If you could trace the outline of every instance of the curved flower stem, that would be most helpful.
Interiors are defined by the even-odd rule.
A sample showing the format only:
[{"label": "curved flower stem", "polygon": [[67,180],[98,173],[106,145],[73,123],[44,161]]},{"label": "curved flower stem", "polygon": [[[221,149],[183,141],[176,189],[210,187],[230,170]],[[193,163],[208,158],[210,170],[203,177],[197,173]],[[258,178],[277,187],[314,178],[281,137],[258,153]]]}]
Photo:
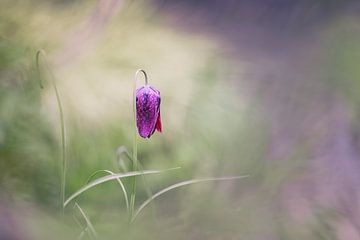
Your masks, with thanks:
[{"label": "curved flower stem", "polygon": [[148,77],[146,72],[144,72],[146,71],[142,69],[138,69],[135,74],[135,89],[136,91],[136,87],[137,77],[139,73],[142,73],[144,76],[145,85],[148,85]]},{"label": "curved flower stem", "polygon": [[41,89],[45,88],[44,87],[41,80],[40,67],[40,55],[42,55],[44,59],[43,63],[44,63],[46,69],[51,78],[51,82],[56,95],[56,99],[58,107],[59,113],[61,132],[62,157],[61,183],[60,198],[62,213],[64,214],[65,189],[66,179],[66,167],[67,163],[66,158],[66,142],[65,127],[63,110],[60,95],[56,85],[55,78],[48,64],[45,51],[41,49],[37,51],[36,56],[36,65],[38,73],[39,78],[39,84]]},{"label": "curved flower stem", "polygon": [[[136,106],[136,94],[137,78],[140,72],[144,75],[145,85],[149,84],[148,83],[148,78],[146,72],[142,69],[138,69],[135,74],[134,80],[133,95],[133,121],[134,125],[133,138],[133,149],[132,156],[133,160],[132,167],[132,171],[137,171],[138,167],[137,150],[137,127]],[[136,176],[134,176],[132,182],[132,188],[130,200],[130,208],[129,223],[130,223],[133,217],[135,207],[136,189]]]}]

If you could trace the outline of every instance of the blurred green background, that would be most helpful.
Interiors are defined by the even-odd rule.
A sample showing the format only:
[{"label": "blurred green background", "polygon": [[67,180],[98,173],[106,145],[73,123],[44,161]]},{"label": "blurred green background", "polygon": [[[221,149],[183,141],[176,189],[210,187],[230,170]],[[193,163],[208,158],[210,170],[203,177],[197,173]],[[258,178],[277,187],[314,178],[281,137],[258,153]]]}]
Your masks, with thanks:
[{"label": "blurred green background", "polygon": [[[57,1],[25,1],[1,0],[0,17],[0,239],[76,239],[82,231],[72,217],[79,214],[71,203],[62,217],[59,203],[61,158],[60,125],[55,95],[49,77],[43,68],[45,89],[40,90],[34,55],[38,49],[45,49],[63,103],[67,137],[67,156],[66,197],[84,185],[91,174],[100,169],[119,172],[116,150],[123,145],[131,152],[133,128],[132,101],[133,75],[138,68],[145,69],[149,76],[149,83],[161,91],[163,134],[156,133],[148,140],[139,139],[138,156],[145,169],[182,168],[161,174],[145,176],[146,186],[140,181],[137,198],[138,204],[147,198],[146,187],[154,192],[179,181],[204,177],[232,176],[250,174],[249,178],[233,181],[206,183],[178,189],[165,194],[142,212],[132,226],[128,225],[124,199],[116,182],[103,184],[81,195],[77,200],[91,220],[101,239],[360,239],[359,172],[359,91],[360,33],[357,1],[267,1],[196,1]],[[126,187],[130,188],[130,182],[125,180]]]}]

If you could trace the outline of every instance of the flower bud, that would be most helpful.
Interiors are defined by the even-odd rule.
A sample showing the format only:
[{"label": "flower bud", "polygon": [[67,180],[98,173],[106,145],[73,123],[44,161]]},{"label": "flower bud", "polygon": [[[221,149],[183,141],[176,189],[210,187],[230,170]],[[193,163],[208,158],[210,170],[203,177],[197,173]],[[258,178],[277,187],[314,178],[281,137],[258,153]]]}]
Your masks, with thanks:
[{"label": "flower bud", "polygon": [[136,120],[138,131],[140,136],[144,138],[149,138],[154,133],[155,129],[160,132],[162,132],[162,127],[160,113],[160,104],[161,100],[160,96],[160,92],[153,87],[148,85],[146,85],[141,87],[136,90]]}]

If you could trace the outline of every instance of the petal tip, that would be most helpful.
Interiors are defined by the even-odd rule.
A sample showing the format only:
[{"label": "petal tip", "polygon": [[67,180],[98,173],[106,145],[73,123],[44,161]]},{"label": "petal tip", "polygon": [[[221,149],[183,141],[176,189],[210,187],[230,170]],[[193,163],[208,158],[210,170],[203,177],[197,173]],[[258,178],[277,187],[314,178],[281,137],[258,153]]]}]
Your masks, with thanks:
[{"label": "petal tip", "polygon": [[162,133],[162,126],[160,113],[159,111],[159,115],[156,123],[156,130],[161,133]]}]

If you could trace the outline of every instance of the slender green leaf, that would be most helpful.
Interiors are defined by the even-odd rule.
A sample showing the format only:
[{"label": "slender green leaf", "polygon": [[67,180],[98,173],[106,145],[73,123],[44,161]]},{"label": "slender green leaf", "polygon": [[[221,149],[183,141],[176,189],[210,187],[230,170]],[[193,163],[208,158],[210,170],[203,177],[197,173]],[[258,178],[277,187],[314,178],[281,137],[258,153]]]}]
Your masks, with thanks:
[{"label": "slender green leaf", "polygon": [[[120,186],[124,195],[125,200],[127,209],[128,212],[129,210],[129,205],[127,192],[125,187],[123,183],[120,178],[116,178],[116,179]],[[86,184],[90,184],[89,183],[93,177],[99,173],[106,173],[110,175],[117,175],[111,171],[107,170],[99,170],[95,172],[88,178],[88,179],[86,183]]]},{"label": "slender green leaf", "polygon": [[81,222],[80,222],[74,212],[73,217],[73,218],[76,223],[80,228],[81,229],[82,229],[78,237],[76,238],[80,240],[81,239],[85,236],[86,232],[88,234],[91,239],[91,235],[88,232],[88,227],[86,226],[84,227]]},{"label": "slender green leaf", "polygon": [[84,230],[80,232],[79,236],[76,238],[79,240],[83,239],[85,235],[85,233],[87,230],[87,228],[85,229]]},{"label": "slender green leaf", "polygon": [[92,236],[95,238],[99,237],[98,236],[91,222],[82,209],[78,204],[79,203],[75,203],[74,207],[77,207],[82,216],[85,220],[86,221],[87,227],[90,231]]},{"label": "slender green leaf", "polygon": [[66,135],[66,131],[64,117],[63,108],[59,91],[57,87],[55,77],[48,63],[46,53],[43,49],[41,49],[37,51],[36,56],[36,62],[39,84],[41,89],[43,89],[44,88],[42,84],[40,70],[40,55],[42,55],[46,69],[51,77],[51,80],[55,94],[58,108],[58,112],[60,121],[61,137],[62,159],[61,181],[60,196],[62,211],[64,215],[65,199],[66,176],[67,160],[66,152],[67,154]]},{"label": "slender green leaf", "polygon": [[[124,162],[124,159],[122,159],[121,155],[125,155],[128,160],[129,160],[132,165],[133,163],[132,159],[130,155],[130,154],[125,146],[121,145],[123,146],[118,147],[117,152],[117,160],[118,168],[121,170],[126,171],[127,168]],[[150,188],[147,184],[146,182],[145,175],[142,175],[142,178],[148,197],[152,196],[152,192]],[[144,168],[139,160],[138,165],[139,171],[143,171],[144,169]]]},{"label": "slender green leaf", "polygon": [[[123,171],[127,171],[127,167],[125,163],[125,161],[127,159],[132,165],[133,163],[133,161],[131,156],[129,152],[126,147],[122,145],[123,146],[119,146],[116,152],[117,152],[117,163],[118,169]],[[141,178],[147,194],[147,197],[150,198],[153,194],[153,193],[149,185],[147,184],[146,175],[141,175]],[[138,163],[138,167],[139,171],[143,171],[145,169],[144,168],[139,160]],[[155,216],[155,205],[152,205],[154,214]],[[124,156],[127,158],[125,159],[121,156],[126,155]]]},{"label": "slender green leaf", "polygon": [[132,161],[131,156],[129,152],[125,146],[122,146],[118,147],[116,152],[117,158],[117,162],[118,166],[122,171],[127,172],[128,170],[128,168],[125,163],[125,159],[121,156],[125,155],[125,156],[132,164]]},{"label": "slender green leaf", "polygon": [[70,196],[64,203],[64,208],[71,201],[81,194],[90,189],[100,184],[113,180],[120,178],[130,177],[135,176],[149,174],[154,174],[161,173],[166,171],[178,169],[179,168],[170,168],[172,169],[160,170],[149,170],[138,172],[140,171],[135,172],[121,173],[118,174],[105,176],[97,179],[84,186]]},{"label": "slender green leaf", "polygon": [[246,175],[242,176],[222,177],[216,178],[212,178],[196,179],[180,182],[170,186],[156,193],[151,197],[146,200],[138,209],[135,213],[132,220],[133,222],[135,219],[142,210],[150,203],[156,198],[169,191],[183,186],[199,183],[213,181],[217,181],[232,180],[245,178],[249,176],[250,175]]}]

